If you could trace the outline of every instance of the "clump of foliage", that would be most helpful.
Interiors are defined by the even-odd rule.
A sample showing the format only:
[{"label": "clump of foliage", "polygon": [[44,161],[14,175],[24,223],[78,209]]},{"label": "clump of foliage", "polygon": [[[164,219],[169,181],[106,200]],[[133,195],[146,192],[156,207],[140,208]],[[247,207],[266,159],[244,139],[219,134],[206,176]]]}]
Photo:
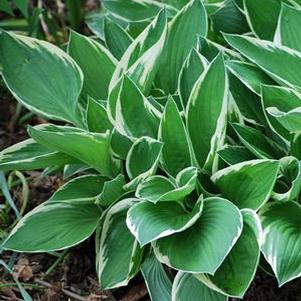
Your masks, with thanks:
[{"label": "clump of foliage", "polygon": [[300,35],[301,13],[298,3],[289,0],[282,4],[277,0],[264,2],[252,0],[204,3],[200,0],[168,0],[166,5],[151,0],[105,1],[103,6],[114,18],[104,18],[105,45],[71,31],[67,53],[46,42],[5,32],[0,34],[0,62],[3,79],[15,98],[35,113],[67,125],[45,124],[27,129],[31,138],[0,152],[0,169],[5,170],[49,169],[63,172],[67,182],[48,200],[23,217],[3,243],[4,249],[25,252],[46,252],[72,247],[96,233],[96,266],[101,287],[107,289],[125,285],[141,270],[153,301],[193,301],[197,300],[220,301],[233,297],[243,298],[259,266],[274,273],[280,286],[301,275],[301,209],[300,205],[301,171],[300,165],[301,153],[301,39]]}]

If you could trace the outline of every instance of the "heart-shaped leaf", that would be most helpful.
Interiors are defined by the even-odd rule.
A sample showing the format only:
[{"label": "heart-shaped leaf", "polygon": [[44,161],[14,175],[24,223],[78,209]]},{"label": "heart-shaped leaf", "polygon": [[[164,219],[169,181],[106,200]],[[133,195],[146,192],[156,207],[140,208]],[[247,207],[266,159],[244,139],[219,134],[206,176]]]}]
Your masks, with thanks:
[{"label": "heart-shaped leaf", "polygon": [[154,203],[160,202],[171,201],[177,201],[182,199],[189,194],[196,188],[198,170],[194,167],[189,167],[179,172],[174,182],[162,176],[154,176],[150,177],[138,185],[136,192],[137,197],[146,199]]},{"label": "heart-shaped leaf", "polygon": [[244,222],[242,234],[225,260],[213,276],[204,274],[198,274],[197,278],[205,283],[209,287],[227,296],[242,298],[254,277],[257,269],[260,257],[260,250],[262,242],[262,231],[260,221],[256,213],[248,209],[244,209],[242,212]]},{"label": "heart-shaped leaf", "polygon": [[192,226],[197,221],[201,214],[203,206],[201,201],[191,213],[187,213],[181,205],[175,202],[172,207],[167,203],[162,202],[155,204],[146,201],[142,201],[129,209],[127,217],[127,226],[139,242],[141,246],[143,246],[162,237],[168,236],[185,230]]},{"label": "heart-shaped leaf", "polygon": [[271,195],[278,174],[279,166],[278,161],[272,160],[250,160],[252,161],[247,161],[230,166],[224,169],[220,170],[211,177],[212,180],[222,193],[222,195],[230,200],[241,209],[248,208],[255,210],[258,210],[263,204],[267,202]]},{"label": "heart-shaped leaf", "polygon": [[279,202],[266,205],[260,213],[261,220],[264,232],[264,242],[262,247],[262,251],[266,259],[271,266],[278,280],[280,286],[300,276],[301,274],[301,253],[299,252],[301,245],[301,239],[299,234],[301,217],[301,209],[300,205],[294,202]]},{"label": "heart-shaped leaf", "polygon": [[[236,242],[240,235],[242,230],[242,217],[237,207],[227,200],[217,197],[209,198],[204,201],[204,207],[201,216],[196,223],[185,231],[160,239],[154,242],[153,246],[157,257],[161,262],[173,268],[184,271],[196,273],[205,273],[214,274],[218,268],[222,263]],[[217,240],[219,243],[219,248],[215,247]],[[179,244],[185,246],[185,248],[178,248]]]}]

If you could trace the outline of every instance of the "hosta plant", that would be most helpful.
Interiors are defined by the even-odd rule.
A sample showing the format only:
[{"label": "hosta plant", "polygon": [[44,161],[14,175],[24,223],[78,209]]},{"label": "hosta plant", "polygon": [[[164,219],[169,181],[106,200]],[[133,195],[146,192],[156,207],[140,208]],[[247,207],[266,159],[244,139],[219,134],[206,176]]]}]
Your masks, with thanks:
[{"label": "hosta plant", "polygon": [[231,297],[242,298],[250,285],[258,268],[274,274],[281,286],[301,275],[301,209],[300,205],[301,171],[300,165],[301,153],[301,10],[298,3],[291,0],[264,2],[252,0],[204,3],[200,0],[169,0],[164,4],[149,0],[105,0],[104,41],[91,39],[72,31],[66,52],[43,41],[4,32],[0,33],[0,63],[3,80],[16,99],[29,109],[47,119],[50,123],[28,128],[30,138],[0,152],[0,167],[3,171],[41,169],[64,174],[66,181],[52,197],[23,217],[2,244],[4,249],[25,252],[45,252],[69,248],[83,241],[95,233],[96,267],[101,288],[108,289],[125,285],[141,271],[153,301],[224,301]]}]

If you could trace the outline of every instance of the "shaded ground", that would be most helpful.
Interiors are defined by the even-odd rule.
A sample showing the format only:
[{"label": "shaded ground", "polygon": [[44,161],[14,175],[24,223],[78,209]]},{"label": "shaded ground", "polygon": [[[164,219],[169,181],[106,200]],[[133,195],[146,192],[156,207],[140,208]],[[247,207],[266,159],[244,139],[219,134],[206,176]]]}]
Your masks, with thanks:
[{"label": "shaded ground", "polygon": [[[11,261],[15,276],[19,279],[35,301],[63,301],[67,300],[96,301],[100,300],[113,301],[150,301],[145,287],[139,275],[128,287],[111,292],[99,291],[94,265],[94,237],[69,251],[55,254],[13,254],[9,252],[2,253],[2,258],[7,262]],[[0,89],[0,150],[12,144],[27,138],[26,124],[34,125],[45,121],[34,116],[30,116],[19,124],[27,113],[23,108],[20,114],[16,114],[16,105],[7,92]],[[296,280],[279,289],[274,278],[259,271],[244,300],[245,301],[301,301],[301,280]],[[29,172],[24,174],[28,181],[30,189],[29,201],[26,212],[47,199],[62,183],[60,175],[42,178],[40,172]],[[0,300],[20,301],[20,295],[9,275],[4,275],[0,268]],[[19,184],[10,191],[17,206],[21,207],[22,197],[22,188]],[[14,221],[14,217],[10,212],[6,220],[0,219],[0,229],[9,231],[9,227]],[[4,204],[4,199],[0,196],[0,204]]]}]

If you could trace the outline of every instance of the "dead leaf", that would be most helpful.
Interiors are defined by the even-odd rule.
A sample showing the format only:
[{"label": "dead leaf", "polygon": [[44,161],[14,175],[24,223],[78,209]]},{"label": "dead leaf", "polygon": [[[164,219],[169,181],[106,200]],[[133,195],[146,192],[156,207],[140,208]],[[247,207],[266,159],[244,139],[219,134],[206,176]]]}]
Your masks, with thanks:
[{"label": "dead leaf", "polygon": [[13,276],[17,279],[23,281],[29,281],[32,277],[33,279],[33,274],[29,261],[26,257],[21,257],[16,264],[13,269]]}]

